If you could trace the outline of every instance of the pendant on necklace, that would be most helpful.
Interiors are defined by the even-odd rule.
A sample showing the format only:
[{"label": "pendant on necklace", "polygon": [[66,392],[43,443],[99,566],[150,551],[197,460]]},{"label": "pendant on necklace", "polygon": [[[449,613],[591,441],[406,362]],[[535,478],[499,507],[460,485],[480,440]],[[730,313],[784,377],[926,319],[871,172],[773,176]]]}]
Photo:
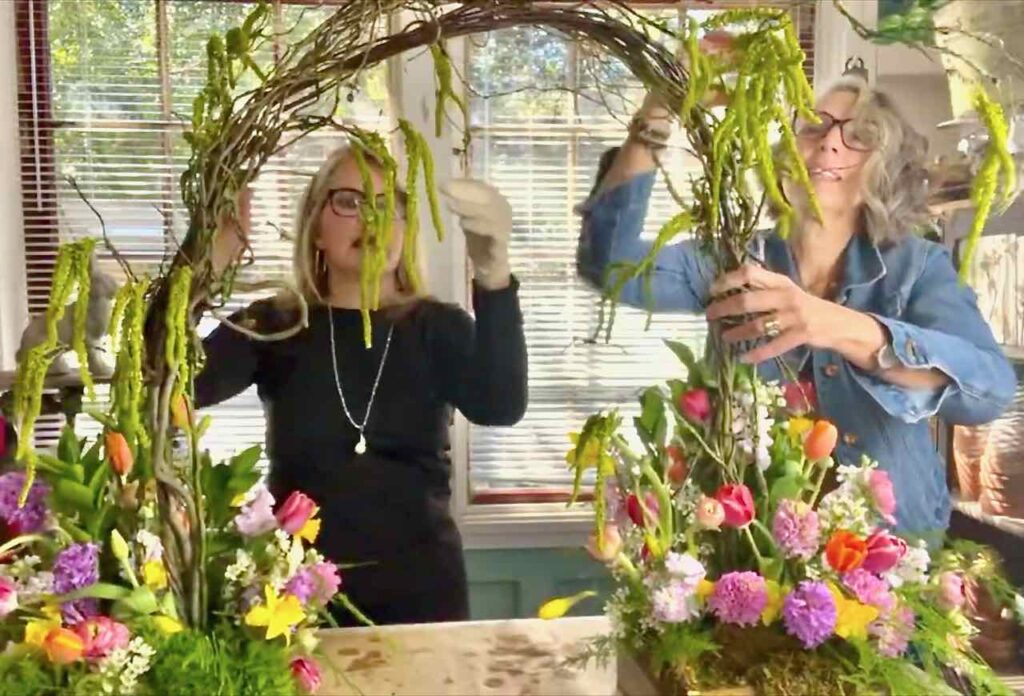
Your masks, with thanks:
[{"label": "pendant on necklace", "polygon": [[367,449],[367,444],[365,436],[363,433],[360,433],[360,437],[355,447],[355,454],[364,454]]}]

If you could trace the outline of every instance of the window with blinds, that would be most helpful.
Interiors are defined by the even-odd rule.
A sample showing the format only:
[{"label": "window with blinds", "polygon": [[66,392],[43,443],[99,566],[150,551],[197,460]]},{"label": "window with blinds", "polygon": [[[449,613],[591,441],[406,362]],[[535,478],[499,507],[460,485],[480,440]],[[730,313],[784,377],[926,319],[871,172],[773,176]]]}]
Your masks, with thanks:
[{"label": "window with blinds", "polygon": [[[473,142],[471,161],[473,175],[495,184],[510,201],[515,217],[511,254],[513,269],[518,278],[529,352],[529,408],[523,421],[511,428],[469,428],[470,500],[475,503],[550,502],[565,500],[572,481],[564,457],[570,446],[568,432],[578,430],[589,414],[618,407],[628,422],[639,411],[636,398],[642,388],[679,374],[680,364],[663,343],[664,338],[680,340],[701,352],[707,330],[702,316],[656,315],[647,331],[647,313],[620,307],[610,342],[592,341],[598,320],[598,295],[576,277],[575,253],[581,219],[573,211],[591,192],[600,155],[623,141],[627,122],[644,97],[642,87],[622,65],[562,37],[536,28],[516,28],[474,37],[467,48],[466,73],[470,89]],[[682,152],[683,135],[676,133],[663,161],[677,190],[686,197],[688,175],[696,173],[696,162]],[[651,236],[678,208],[663,182],[654,189],[644,233]],[[813,63],[814,5],[792,8],[811,75]],[[642,11],[676,29],[684,18],[686,10],[646,8]],[[700,21],[716,10],[703,5],[692,14]]]},{"label": "window with blinds", "polygon": [[[138,272],[153,272],[175,251],[185,232],[188,217],[181,204],[178,180],[190,153],[181,135],[191,112],[191,102],[206,77],[205,45],[210,35],[240,24],[254,4],[230,0],[23,0],[18,7],[18,21],[24,227],[30,313],[45,308],[56,250],[63,241],[102,234],[101,222],[89,206],[95,207],[111,240]],[[244,273],[264,279],[284,277],[290,273],[291,243],[287,238],[302,189],[329,152],[343,143],[335,132],[323,131],[304,139],[267,164],[254,186],[252,243],[257,262]],[[265,439],[264,416],[254,388],[210,411],[214,421],[205,442],[216,459]],[[338,117],[368,128],[387,129],[391,122],[385,65],[366,72],[349,99],[341,101]],[[333,10],[328,6],[273,3],[275,40],[265,46],[263,60],[272,61],[288,44],[316,26]],[[120,270],[102,247],[98,254],[103,270],[117,277]],[[233,298],[233,307],[246,304],[255,298],[241,295]],[[206,320],[200,328],[202,334],[212,329],[216,322]],[[53,423],[41,437],[53,437]]]}]

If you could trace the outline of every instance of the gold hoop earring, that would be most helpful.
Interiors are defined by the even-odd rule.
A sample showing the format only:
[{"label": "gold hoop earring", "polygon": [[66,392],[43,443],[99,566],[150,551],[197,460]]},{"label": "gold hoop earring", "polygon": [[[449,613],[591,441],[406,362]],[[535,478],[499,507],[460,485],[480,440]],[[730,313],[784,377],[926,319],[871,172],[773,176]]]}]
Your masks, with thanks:
[{"label": "gold hoop earring", "polygon": [[317,249],[315,253],[315,265],[317,273],[321,275],[327,275],[327,270],[326,261],[322,250]]}]

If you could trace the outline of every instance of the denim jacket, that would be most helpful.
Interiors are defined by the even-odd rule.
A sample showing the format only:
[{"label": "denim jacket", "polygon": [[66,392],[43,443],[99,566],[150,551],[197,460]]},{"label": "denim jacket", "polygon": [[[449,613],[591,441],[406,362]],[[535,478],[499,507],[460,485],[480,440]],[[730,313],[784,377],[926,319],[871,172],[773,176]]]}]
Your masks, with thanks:
[{"label": "denim jacket", "polygon": [[[890,384],[854,366],[836,352],[799,347],[783,357],[795,372],[811,367],[820,410],[841,432],[836,458],[841,462],[857,463],[865,453],[890,474],[896,493],[899,530],[935,540],[948,526],[951,507],[944,462],[934,445],[927,420],[936,414],[951,424],[978,424],[994,420],[1012,401],[1016,384],[1015,373],[998,346],[968,287],[961,285],[945,248],[911,235],[897,243],[878,247],[864,234],[852,239],[844,256],[844,275],[836,302],[871,315],[887,328],[898,360],[905,366],[940,369],[951,381],[938,390],[913,390]],[[600,287],[610,263],[641,260],[651,247],[640,237],[655,177],[652,171],[592,198],[579,207],[584,219],[578,254],[578,272],[589,284]],[[704,312],[715,268],[691,240],[664,247],[657,258],[649,291],[654,311]],[[773,232],[760,239],[766,267],[800,282],[788,244]],[[631,280],[620,297],[623,303],[640,307],[649,306],[641,280]],[[763,379],[783,381],[775,360],[757,366]]]}]

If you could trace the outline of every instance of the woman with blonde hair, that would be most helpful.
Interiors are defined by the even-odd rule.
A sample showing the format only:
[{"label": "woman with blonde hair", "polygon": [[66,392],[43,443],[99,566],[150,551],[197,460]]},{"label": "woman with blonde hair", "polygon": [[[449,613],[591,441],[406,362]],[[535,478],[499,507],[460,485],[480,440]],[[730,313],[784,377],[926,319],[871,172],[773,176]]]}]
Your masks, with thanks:
[{"label": "woman with blonde hair", "polygon": [[[729,343],[757,342],[741,359],[756,365],[762,377],[783,382],[798,374],[805,402],[837,425],[841,435],[836,455],[840,462],[857,464],[864,454],[877,461],[893,480],[897,502],[896,518],[901,531],[937,542],[949,524],[950,504],[945,465],[932,440],[928,422],[933,415],[955,424],[977,424],[995,419],[1014,398],[1015,376],[978,309],[973,292],[960,284],[947,251],[915,234],[927,217],[925,162],[927,143],[898,112],[890,98],[858,79],[847,77],[825,93],[815,107],[821,123],[794,121],[794,131],[824,217],[819,221],[808,212],[807,197],[795,183],[783,180],[784,190],[799,214],[788,240],[771,231],[760,237],[761,261],[715,279],[713,265],[692,240],[668,246],[659,253],[650,287],[655,311],[705,312],[709,321],[731,320],[722,337]],[[656,155],[670,131],[670,112],[650,95],[630,128],[631,133],[582,209],[584,219],[578,254],[579,274],[599,288],[616,262],[641,260],[652,247],[640,237],[655,177]],[[646,307],[643,280],[632,280],[619,299],[633,306]]]},{"label": "woman with blonde hair", "polygon": [[[293,491],[305,492],[320,506],[322,526],[316,545],[329,560],[352,567],[343,572],[344,591],[372,621],[383,624],[460,620],[468,617],[467,585],[459,533],[449,512],[449,426],[453,406],[478,425],[513,425],[526,409],[527,359],[516,282],[509,270],[507,247],[512,213],[502,194],[480,181],[453,180],[443,189],[467,237],[467,247],[474,270],[474,319],[459,307],[418,295],[401,264],[406,194],[399,190],[380,292],[380,309],[372,312],[372,349],[365,348],[360,310],[360,268],[366,236],[359,210],[367,203],[360,172],[350,148],[333,153],[310,182],[300,204],[294,254],[295,281],[310,305],[308,326],[287,340],[261,343],[222,325],[205,340],[207,363],[195,386],[198,407],[219,403],[256,384],[266,412],[270,491],[279,505]],[[224,225],[215,241],[214,264],[220,270],[239,255],[249,232],[249,201],[245,196],[237,223]],[[249,306],[233,319],[266,334],[294,324],[294,314],[267,300]],[[383,191],[382,168],[368,157],[375,191]],[[346,612],[338,612],[341,624],[356,623]]]}]

